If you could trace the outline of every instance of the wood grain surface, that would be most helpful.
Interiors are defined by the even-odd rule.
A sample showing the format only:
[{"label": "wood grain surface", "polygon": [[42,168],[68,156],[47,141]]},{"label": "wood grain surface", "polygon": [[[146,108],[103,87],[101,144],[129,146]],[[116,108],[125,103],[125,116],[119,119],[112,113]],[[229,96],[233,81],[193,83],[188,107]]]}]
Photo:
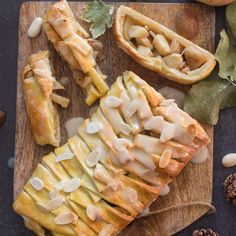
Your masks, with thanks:
[{"label": "wood grain surface", "polygon": [[[62,94],[72,99],[68,109],[59,108],[61,125],[62,139],[62,145],[66,140],[66,132],[64,126],[65,122],[70,118],[78,116],[87,117],[89,109],[85,104],[84,95],[73,79],[68,67],[55,52],[53,48],[47,40],[45,35],[42,31],[40,36],[34,39],[27,38],[27,29],[34,18],[38,16],[43,16],[46,8],[49,3],[43,2],[30,2],[22,4],[20,13],[19,34],[18,75],[17,86],[15,151],[14,196],[16,196],[32,173],[36,165],[40,160],[42,156],[52,150],[53,148],[49,146],[42,147],[35,144],[34,142],[25,110],[20,75],[21,70],[27,63],[29,55],[40,50],[45,50],[49,49],[51,53],[51,57],[58,80],[64,76],[71,77],[71,81]],[[209,147],[210,153],[208,161],[200,165],[189,164],[185,169],[170,185],[171,191],[167,196],[158,198],[151,206],[149,210],[164,210],[168,207],[174,207],[174,209],[162,212],[162,213],[138,219],[125,229],[122,235],[127,235],[164,236],[173,234],[186,227],[208,211],[210,208],[200,202],[211,203],[212,199],[213,163],[213,129],[210,127],[205,127],[212,141]],[[197,44],[210,51],[214,51],[215,17],[215,13],[213,8],[198,4],[177,4],[147,3],[125,3],[125,4],[158,21],[171,29],[175,30],[175,16],[178,11],[189,10],[196,16],[199,22],[199,34],[192,40]],[[100,64],[103,71],[108,77],[108,83],[112,84],[116,77],[126,70],[132,70],[148,82],[157,89],[167,85],[173,86],[187,92],[188,86],[179,85],[162,78],[156,74],[145,69],[131,59],[121,50],[117,46],[114,40],[112,29],[100,38],[104,45],[104,49],[105,59]],[[78,19],[82,11],[84,3],[69,3]],[[84,22],[80,21],[85,28],[89,27]],[[116,7],[120,4],[113,4]],[[186,207],[186,203],[191,205]]]}]

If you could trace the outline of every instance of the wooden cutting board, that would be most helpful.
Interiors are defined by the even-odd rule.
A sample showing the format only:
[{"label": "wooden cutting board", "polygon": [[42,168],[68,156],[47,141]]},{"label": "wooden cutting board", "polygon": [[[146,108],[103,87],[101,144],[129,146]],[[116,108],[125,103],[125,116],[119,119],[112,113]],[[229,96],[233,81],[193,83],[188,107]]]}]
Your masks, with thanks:
[{"label": "wooden cutting board", "polygon": [[[172,234],[186,227],[207,212],[210,208],[200,202],[211,203],[212,197],[212,180],[213,176],[212,161],[212,151],[213,143],[209,146],[210,154],[208,161],[201,165],[197,165],[189,164],[181,174],[170,185],[171,191],[167,196],[161,197],[152,204],[151,211],[156,210],[165,210],[160,214],[152,215],[142,219],[138,219],[123,231],[123,235],[137,235],[163,236]],[[39,50],[50,50],[52,60],[56,73],[58,79],[64,76],[72,77],[70,71],[67,66],[55,52],[53,48],[47,40],[43,31],[36,39],[29,39],[27,36],[27,30],[30,24],[35,17],[44,15],[45,10],[49,3],[43,2],[29,2],[23,4],[20,11],[19,32],[19,45],[18,66],[17,89],[16,127],[15,144],[15,153],[14,194],[15,198],[21,190],[24,184],[30,176],[43,155],[54,149],[49,146],[37,146],[34,142],[25,110],[20,75],[22,69],[27,63],[28,57]],[[186,9],[194,13],[199,22],[199,34],[192,40],[197,44],[210,51],[214,51],[215,14],[214,9],[200,4],[172,4],[150,3],[130,3],[125,4],[156,20],[175,31],[175,16],[177,12]],[[135,62],[121,50],[117,46],[113,36],[112,29],[100,38],[104,45],[104,51],[105,57],[104,61],[100,64],[103,71],[108,77],[108,83],[112,84],[116,77],[126,70],[132,70],[148,82],[157,89],[166,85],[174,86],[184,91],[188,90],[188,87],[171,82],[143,68]],[[64,126],[65,121],[73,117],[79,116],[86,117],[90,109],[85,105],[84,96],[80,89],[71,77],[71,82],[66,88],[64,95],[70,98],[71,102],[68,109],[59,109],[62,134],[62,143],[66,142],[66,132]],[[84,3],[69,3],[78,19],[82,11]],[[213,129],[210,127],[206,128],[213,142]],[[88,27],[84,22],[80,21],[83,26]],[[114,4],[115,8],[121,4]]]}]

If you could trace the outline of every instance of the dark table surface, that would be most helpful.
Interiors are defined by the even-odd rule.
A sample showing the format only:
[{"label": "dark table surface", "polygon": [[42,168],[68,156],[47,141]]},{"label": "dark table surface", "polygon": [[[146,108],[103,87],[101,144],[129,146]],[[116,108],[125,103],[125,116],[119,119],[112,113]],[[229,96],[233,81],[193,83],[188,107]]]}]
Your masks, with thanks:
[{"label": "dark table surface", "polygon": [[[14,213],[11,206],[13,199],[13,171],[7,167],[8,158],[14,156],[15,115],[16,93],[17,54],[18,44],[18,22],[19,8],[23,0],[0,0],[0,110],[6,111],[6,121],[0,129],[0,219],[0,236],[29,236],[34,234],[24,227],[22,219]],[[222,167],[221,160],[224,155],[230,152],[236,152],[236,124],[235,120],[236,114],[236,109],[228,109],[221,112],[219,123],[215,126],[214,147],[214,177],[213,204],[217,210],[214,214],[204,216],[187,228],[177,234],[179,236],[190,236],[193,230],[200,228],[211,228],[219,233],[220,236],[236,236],[236,208],[225,201],[222,187],[222,183],[227,176],[235,171],[235,167],[227,169]],[[224,7],[216,8],[216,43],[218,42],[219,32],[224,26],[225,21],[224,12]],[[193,1],[170,1],[166,0],[161,2],[195,2]]]}]

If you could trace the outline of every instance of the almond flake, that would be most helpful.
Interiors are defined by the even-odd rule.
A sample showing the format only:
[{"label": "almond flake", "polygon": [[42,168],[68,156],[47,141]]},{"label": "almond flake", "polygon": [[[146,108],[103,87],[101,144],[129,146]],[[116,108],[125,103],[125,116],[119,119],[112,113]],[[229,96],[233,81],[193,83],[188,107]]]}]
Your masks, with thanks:
[{"label": "almond flake", "polygon": [[102,153],[102,152],[101,148],[96,148],[98,149],[93,150],[87,157],[85,160],[86,165],[91,168],[95,166],[99,161],[101,157]]},{"label": "almond flake", "polygon": [[50,200],[49,200],[46,206],[46,207],[49,211],[54,210],[61,206],[63,203],[65,199],[64,197],[60,196],[54,198]]},{"label": "almond flake", "polygon": [[103,124],[100,122],[89,122],[87,126],[86,131],[88,134],[92,134],[97,133],[103,129]]},{"label": "almond flake", "polygon": [[122,100],[120,98],[113,96],[108,96],[105,100],[105,105],[110,108],[116,108],[122,105]]},{"label": "almond flake", "polygon": [[65,212],[59,215],[54,219],[54,223],[58,225],[74,224],[76,224],[78,220],[78,216],[75,214],[71,212]]},{"label": "almond flake", "polygon": [[55,162],[57,163],[61,161],[68,160],[72,159],[74,156],[74,154],[70,152],[66,152],[61,154],[57,156],[56,155]]},{"label": "almond flake", "polygon": [[123,138],[118,138],[120,139],[115,139],[112,144],[114,148],[118,151],[122,151],[126,150],[126,147],[132,144],[130,140]]},{"label": "almond flake", "polygon": [[65,181],[61,180],[63,181],[59,181],[55,186],[56,189],[60,191],[61,190],[63,189],[65,185]]},{"label": "almond flake", "polygon": [[52,199],[58,197],[59,190],[58,192],[57,188],[56,190],[50,191],[49,194],[50,199]]},{"label": "almond flake", "polygon": [[44,188],[44,184],[42,180],[41,179],[37,177],[33,177],[30,182],[32,186],[36,191],[40,191]]},{"label": "almond flake", "polygon": [[170,188],[166,183],[166,186],[165,184],[161,190],[160,195],[160,196],[164,196],[168,194],[170,192]]},{"label": "almond flake", "polygon": [[44,213],[48,213],[49,212],[46,206],[43,204],[39,202],[36,202],[36,205],[39,210]]},{"label": "almond flake", "polygon": [[80,178],[73,178],[71,179],[67,181],[66,181],[65,185],[63,189],[64,192],[69,193],[74,191],[80,187],[81,182]]},{"label": "almond flake", "polygon": [[77,134],[77,131],[78,129],[84,121],[84,118],[78,117],[74,117],[76,118],[72,118],[67,121],[66,120],[65,126],[67,133],[68,138],[73,136]]},{"label": "almond flake", "polygon": [[114,225],[108,224],[104,226],[100,232],[98,236],[108,236],[112,235],[114,229],[113,226]]},{"label": "almond flake", "polygon": [[136,191],[132,188],[125,188],[122,193],[123,195],[123,197],[126,202],[131,204],[137,202],[138,200],[138,196]]},{"label": "almond flake", "polygon": [[172,153],[172,149],[168,148],[166,148],[161,155],[159,163],[159,167],[162,168],[163,168],[167,167],[171,159]]},{"label": "almond flake", "polygon": [[101,209],[96,207],[92,205],[88,205],[86,209],[86,213],[89,219],[93,221],[97,221],[102,220],[103,216],[102,214],[102,210]]}]

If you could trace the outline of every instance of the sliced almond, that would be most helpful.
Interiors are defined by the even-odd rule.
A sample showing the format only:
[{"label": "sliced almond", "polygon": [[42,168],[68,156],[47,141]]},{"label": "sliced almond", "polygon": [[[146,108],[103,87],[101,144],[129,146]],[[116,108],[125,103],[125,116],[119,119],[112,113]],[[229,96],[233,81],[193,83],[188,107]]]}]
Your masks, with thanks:
[{"label": "sliced almond", "polygon": [[54,210],[61,206],[65,200],[65,198],[61,196],[59,196],[54,198],[50,200],[49,200],[46,206],[46,207],[49,211]]},{"label": "sliced almond", "polygon": [[167,167],[171,159],[172,153],[172,149],[168,148],[166,148],[163,152],[160,158],[159,165],[160,168],[164,168]]},{"label": "sliced almond", "polygon": [[160,196],[164,196],[168,194],[170,192],[170,188],[166,183],[166,186],[165,184],[161,190],[160,195]]},{"label": "sliced almond", "polygon": [[56,188],[56,190],[50,191],[49,194],[50,199],[52,199],[58,197],[59,192]]},{"label": "sliced almond", "polygon": [[63,189],[64,192],[69,193],[74,191],[80,187],[81,182],[80,178],[73,178],[71,179],[67,181],[66,181],[65,185]]},{"label": "sliced almond", "polygon": [[59,215],[54,219],[54,223],[58,225],[76,224],[78,221],[78,216],[75,214],[71,212],[65,212]]},{"label": "sliced almond", "polygon": [[56,189],[60,191],[61,190],[63,189],[65,185],[65,181],[59,181],[55,186]]},{"label": "sliced almond", "polygon": [[166,126],[162,131],[160,136],[160,140],[163,144],[164,143],[172,139],[175,135],[176,129],[176,125],[174,124],[170,124]]},{"label": "sliced almond", "polygon": [[33,177],[30,182],[32,187],[37,191],[41,191],[44,187],[44,183],[41,179],[37,177]]},{"label": "sliced almond", "polygon": [[44,213],[48,213],[49,211],[46,206],[46,205],[43,204],[39,202],[36,202],[36,205],[39,210]]},{"label": "sliced almond", "polygon": [[114,229],[113,225],[109,224],[108,224],[104,226],[101,231],[100,231],[98,236],[108,236],[112,235]]},{"label": "sliced almond", "polygon": [[93,150],[87,157],[85,160],[86,165],[91,168],[95,166],[99,161],[102,155],[102,151],[101,148],[96,148],[98,149]]},{"label": "sliced almond", "polygon": [[139,103],[138,99],[134,99],[134,100],[130,102],[125,112],[125,116],[128,118],[132,117],[138,110],[140,106],[140,101]]},{"label": "sliced almond", "polygon": [[112,143],[112,146],[118,151],[122,151],[126,150],[127,147],[131,146],[132,142],[130,140],[123,138],[117,138],[119,139],[115,139]]},{"label": "sliced almond", "polygon": [[125,188],[122,192],[122,194],[123,198],[126,202],[131,204],[137,202],[138,200],[138,196],[136,190],[135,190],[132,188]]},{"label": "sliced almond", "polygon": [[[230,153],[226,155],[225,155],[222,160],[222,163],[224,167],[232,167],[236,165],[236,154],[234,153]],[[208,153],[207,151],[207,155],[208,157]],[[205,151],[207,148],[206,146]]]},{"label": "sliced almond", "polygon": [[122,105],[122,100],[120,98],[113,96],[108,96],[105,100],[105,105],[110,108],[116,108]]},{"label": "sliced almond", "polygon": [[89,122],[86,128],[86,131],[88,134],[92,134],[100,132],[103,128],[103,124],[100,122]]},{"label": "sliced almond", "polygon": [[72,159],[74,156],[74,154],[70,152],[65,152],[67,153],[63,153],[57,156],[56,155],[55,162],[57,163],[61,161],[68,160]]},{"label": "sliced almond", "polygon": [[92,205],[88,205],[86,209],[86,213],[89,219],[93,221],[98,221],[103,219],[103,214],[101,209],[96,207]]},{"label": "sliced almond", "polygon": [[148,31],[144,27],[136,25],[132,25],[129,27],[128,34],[130,38],[139,38],[148,37],[149,35]]},{"label": "sliced almond", "polygon": [[33,21],[28,29],[28,32],[27,30],[28,37],[33,38],[37,37],[38,36],[40,32],[42,27],[43,19],[40,17],[36,17]]}]

